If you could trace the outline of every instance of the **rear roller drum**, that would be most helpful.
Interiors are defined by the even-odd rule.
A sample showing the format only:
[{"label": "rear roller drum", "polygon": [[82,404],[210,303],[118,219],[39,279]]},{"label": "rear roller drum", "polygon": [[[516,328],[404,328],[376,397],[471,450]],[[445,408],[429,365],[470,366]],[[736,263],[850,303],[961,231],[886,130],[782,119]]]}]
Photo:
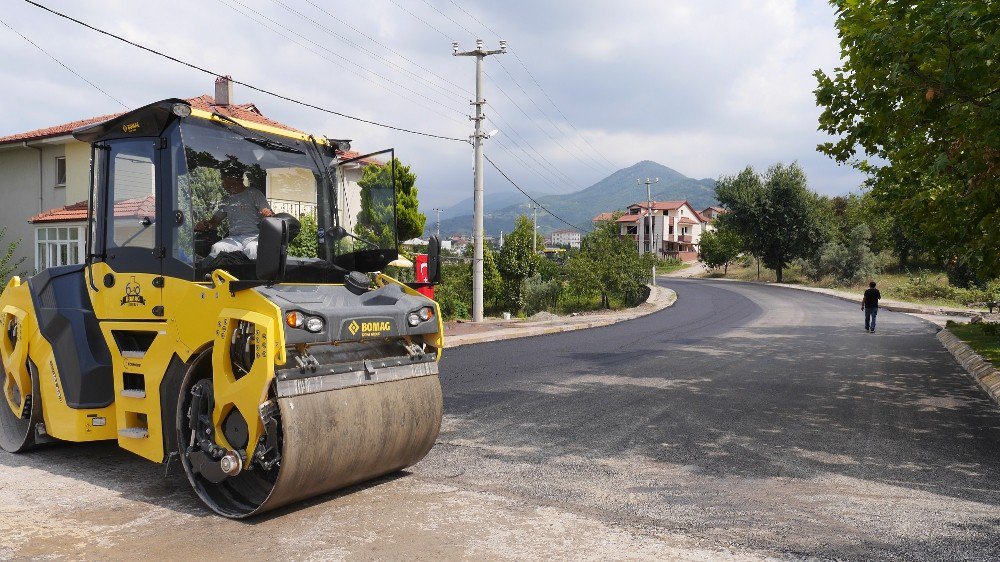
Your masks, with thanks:
[{"label": "rear roller drum", "polygon": [[[28,366],[31,378],[31,394],[23,401],[24,407],[21,412],[16,413],[10,408],[8,403],[0,392],[0,448],[8,452],[15,453],[26,451],[36,445],[36,438],[37,424],[42,420],[41,405],[41,399],[39,395],[37,371],[33,363],[28,360]],[[5,383],[6,372],[0,367],[0,383]],[[17,389],[17,385],[14,385],[13,389]],[[20,402],[20,395],[16,401]],[[5,385],[0,384],[0,389]]]},{"label": "rear roller drum", "polygon": [[[252,458],[247,459],[244,451],[228,451],[218,446],[211,434],[212,390],[211,378],[204,378],[183,386],[178,406],[178,445],[183,467],[191,484],[204,503],[214,511],[227,517],[242,518],[401,470],[421,460],[433,446],[440,429],[442,413],[442,394],[437,374],[289,396],[273,397],[262,406],[259,413],[266,429]],[[235,444],[242,434],[240,421],[222,420],[227,442]]]}]

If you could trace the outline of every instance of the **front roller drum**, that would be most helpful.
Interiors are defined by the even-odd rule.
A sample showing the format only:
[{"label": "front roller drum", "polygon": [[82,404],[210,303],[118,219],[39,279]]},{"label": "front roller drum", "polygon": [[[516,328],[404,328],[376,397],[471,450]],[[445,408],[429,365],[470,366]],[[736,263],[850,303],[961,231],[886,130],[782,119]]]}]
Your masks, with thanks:
[{"label": "front roller drum", "polygon": [[188,462],[183,463],[189,479],[201,499],[218,514],[233,518],[248,517],[298,501],[399,471],[420,461],[434,445],[440,429],[443,407],[442,392],[438,375],[434,374],[295,395],[276,398],[280,414],[280,464],[268,471],[259,466],[214,484],[192,470]]}]

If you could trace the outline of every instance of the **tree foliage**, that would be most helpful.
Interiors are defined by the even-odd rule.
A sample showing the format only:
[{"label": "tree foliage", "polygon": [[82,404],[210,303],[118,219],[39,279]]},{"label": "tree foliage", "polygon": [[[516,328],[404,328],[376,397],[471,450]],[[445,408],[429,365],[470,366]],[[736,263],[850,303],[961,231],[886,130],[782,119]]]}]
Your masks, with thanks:
[{"label": "tree foliage", "polygon": [[[874,0],[834,0],[844,63],[830,74],[817,69],[816,99],[822,109],[819,128],[838,138],[818,148],[841,163],[849,163],[868,173],[871,193],[896,220],[891,229],[905,240],[917,242],[956,268],[968,270],[974,278],[983,279],[1000,273],[1000,131],[1000,4],[991,0],[883,2]],[[903,243],[899,256],[905,260],[911,248]]]},{"label": "tree foliage", "polygon": [[5,249],[2,241],[6,236],[7,227],[3,225],[0,229],[0,292],[4,289],[12,276],[18,273],[18,269],[24,264],[24,256],[17,260],[14,259],[15,252],[21,241],[20,239],[14,240],[7,243]]},{"label": "tree foliage", "polygon": [[522,283],[525,279],[534,275],[538,267],[539,256],[532,251],[532,238],[537,235],[534,231],[533,222],[526,216],[522,215],[516,219],[514,230],[505,237],[503,246],[500,250],[497,262],[497,267],[502,278],[503,307],[512,312],[520,311],[524,304]]},{"label": "tree foliage", "polygon": [[318,256],[318,227],[316,219],[310,213],[299,217],[300,225],[300,230],[295,239],[291,241],[288,247],[288,256],[315,258]]},{"label": "tree foliage", "polygon": [[409,166],[403,165],[397,158],[384,165],[366,165],[361,179],[358,183],[361,189],[361,210],[358,216],[358,232],[383,247],[389,247],[394,244],[391,228],[393,217],[390,186],[394,176],[395,200],[395,219],[398,237],[400,242],[422,235],[427,217],[418,210],[418,190],[416,186],[416,175],[411,172]]},{"label": "tree foliage", "polygon": [[580,251],[567,259],[566,268],[569,281],[568,291],[579,296],[599,296],[602,308],[610,308],[612,298],[616,298],[628,304],[636,304],[645,294],[645,287],[655,258],[650,254],[638,255],[637,249],[632,241],[619,235],[619,226],[614,220],[598,224],[594,230],[583,237]]},{"label": "tree foliage", "polygon": [[818,196],[808,190],[805,173],[797,163],[789,165],[775,164],[762,175],[749,166],[735,176],[725,176],[718,179],[716,191],[719,202],[728,210],[717,219],[719,228],[731,231],[742,239],[745,251],[759,258],[767,268],[775,269],[777,282],[782,282],[783,271],[793,259],[810,256],[825,239]]},{"label": "tree foliage", "polygon": [[736,260],[742,252],[743,243],[738,234],[728,228],[704,232],[700,238],[700,260],[711,269],[724,268],[724,274],[728,273],[728,266]]}]

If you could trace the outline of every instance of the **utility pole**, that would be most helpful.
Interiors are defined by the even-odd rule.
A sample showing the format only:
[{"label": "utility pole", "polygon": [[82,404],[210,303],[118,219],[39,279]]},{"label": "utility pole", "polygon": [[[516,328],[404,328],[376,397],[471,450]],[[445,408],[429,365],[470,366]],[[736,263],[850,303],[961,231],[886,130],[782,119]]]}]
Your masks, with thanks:
[{"label": "utility pole", "polygon": [[441,233],[440,229],[441,223],[441,215],[442,209],[438,208],[431,209],[436,213],[436,234],[439,240],[440,240]]},{"label": "utility pole", "polygon": [[533,213],[533,225],[532,246],[532,250],[533,254],[537,254],[537,215],[538,207],[531,203],[530,207]]},{"label": "utility pole", "polygon": [[483,142],[484,136],[482,128],[484,118],[483,107],[485,105],[483,77],[483,61],[486,56],[505,53],[507,48],[506,41],[500,40],[500,50],[486,50],[482,39],[477,39],[475,51],[460,52],[458,42],[452,43],[453,56],[476,56],[476,100],[470,103],[475,106],[475,117],[469,118],[475,122],[474,133],[472,137],[474,148],[474,216],[473,239],[474,248],[473,265],[473,322],[481,322],[483,318],[483,218],[484,212],[483,189]]},{"label": "utility pole", "polygon": [[[647,214],[649,218],[650,226],[650,250],[654,256],[658,258],[657,252],[655,230],[655,221],[652,210],[651,185],[655,184],[659,182],[659,177],[652,180],[648,178],[643,182],[637,179],[637,184],[645,183],[647,191]],[[654,264],[652,267],[651,279],[651,283],[655,285],[656,281],[656,269]],[[643,225],[643,230],[645,229],[645,225]]]}]

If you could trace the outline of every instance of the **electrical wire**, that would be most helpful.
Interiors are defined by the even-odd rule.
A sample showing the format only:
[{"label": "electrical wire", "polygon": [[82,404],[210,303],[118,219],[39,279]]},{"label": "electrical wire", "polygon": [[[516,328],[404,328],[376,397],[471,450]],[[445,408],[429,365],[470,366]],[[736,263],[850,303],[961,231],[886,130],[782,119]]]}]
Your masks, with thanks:
[{"label": "electrical wire", "polygon": [[523,189],[515,182],[501,169],[486,155],[484,154],[484,159],[512,185],[532,202],[551,216],[570,227],[585,234],[591,231],[583,229],[569,222],[557,215],[540,203]]},{"label": "electrical wire", "polygon": [[467,97],[471,95],[466,86],[460,85],[449,79],[436,73],[414,61],[398,51],[390,47],[384,43],[372,37],[361,30],[326,10],[311,0],[305,0],[306,2],[336,21],[337,21],[374,43],[385,49],[394,55],[416,67],[426,73],[446,83],[462,92]]},{"label": "electrical wire", "polygon": [[[576,134],[581,140],[585,143],[613,169],[617,166],[613,163],[589,141],[569,119],[559,107],[530,70],[512,46],[508,46],[508,51],[512,54],[524,71],[553,108],[557,111],[564,121]],[[464,8],[454,0],[449,0],[450,3],[472,20],[491,33],[498,39],[502,38],[496,30],[482,21]],[[544,113],[539,106],[540,111],[548,118]],[[498,62],[505,71],[507,70]]]},{"label": "electrical wire", "polygon": [[[460,92],[455,92],[454,87],[444,87],[418,73],[414,72],[363,46],[342,34],[280,0],[270,0],[275,4],[304,20],[323,31],[389,67],[407,75],[410,79],[419,81],[432,88],[436,89],[437,94],[446,96],[463,103],[466,101],[467,96],[463,96]],[[322,8],[310,2],[315,7],[337,21],[346,25],[371,41],[378,43],[378,41],[370,37]],[[392,51],[385,46],[379,43],[383,48]],[[296,35],[304,38],[300,33]]]},{"label": "electrical wire", "polygon": [[[607,174],[609,170],[596,167],[586,151],[582,151],[577,145],[572,146],[579,154],[571,151],[530,117],[525,110],[504,91],[496,80],[487,74],[486,75],[509,101],[530,121],[555,144],[567,154],[586,166],[598,173]],[[497,60],[496,63],[535,108],[559,135],[566,135],[555,122],[532,97],[501,61]],[[476,36],[469,28],[457,21],[428,0],[421,1],[438,14],[474,37]],[[454,6],[499,38],[498,34],[459,6],[455,1],[449,0]],[[613,164],[610,171],[614,170]]]},{"label": "electrical wire", "polygon": [[95,89],[128,110],[130,108],[123,102],[98,86],[83,76],[30,39],[11,26],[5,21],[0,18],[0,24],[2,24],[34,47],[42,53],[71,73],[82,80]]},{"label": "electrical wire", "polygon": [[[424,132],[379,122],[355,116],[306,102],[236,79],[231,79],[231,82],[264,94],[299,105],[355,121],[405,133],[468,144],[470,140],[454,137]],[[27,3],[62,18],[137,48],[209,75],[216,76],[224,75],[143,45],[96,27],[71,16],[62,13],[32,0],[23,0]]]},{"label": "electrical wire", "polygon": [[[248,13],[228,4],[226,0],[216,0],[221,4],[239,13],[245,17],[281,36],[285,39],[340,67],[352,72],[353,74],[416,104],[442,117],[458,123],[463,123],[455,118],[447,116],[424,104],[385,87],[372,79],[357,72],[346,68],[339,61],[345,62],[394,86],[459,115],[465,116],[465,113],[445,104],[438,100],[425,95],[342,56],[323,45],[301,35],[293,30],[243,3],[239,0],[228,0],[256,15],[260,19],[256,19]],[[295,39],[271,27],[261,19],[266,21],[276,26],[298,38],[311,44],[337,58],[335,59],[317,52]]]}]

